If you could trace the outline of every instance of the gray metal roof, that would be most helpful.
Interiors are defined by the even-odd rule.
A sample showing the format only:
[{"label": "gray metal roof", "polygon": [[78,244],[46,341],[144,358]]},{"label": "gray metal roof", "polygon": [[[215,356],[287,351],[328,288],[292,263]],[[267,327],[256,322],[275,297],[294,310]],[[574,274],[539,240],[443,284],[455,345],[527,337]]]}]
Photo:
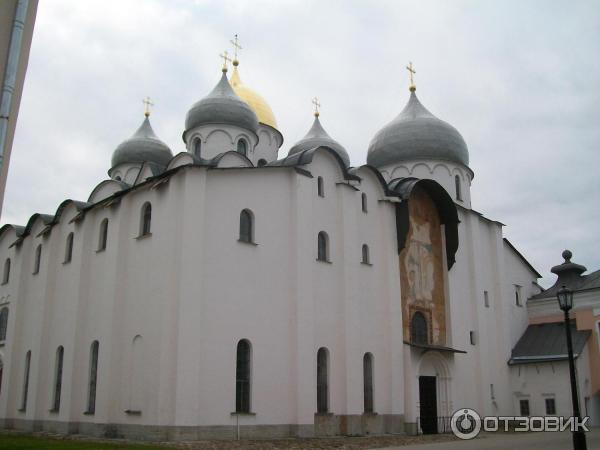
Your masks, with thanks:
[{"label": "gray metal roof", "polygon": [[346,167],[350,167],[350,160],[347,152],[344,147],[335,140],[329,136],[322,126],[318,117],[316,115],[313,124],[308,133],[289,150],[288,156],[318,147],[328,147],[335,151],[342,159]]},{"label": "gray metal roof", "polygon": [[259,125],[258,119],[251,107],[237,96],[231,86],[224,71],[220,80],[210,94],[194,104],[187,113],[185,124],[185,129],[187,131],[199,125],[212,123],[217,124],[229,124],[250,130],[254,133],[257,132]]},{"label": "gray metal roof", "polygon": [[172,157],[171,151],[167,145],[156,136],[147,117],[146,116],[143,122],[134,135],[120,144],[113,153],[112,158],[112,168],[123,163],[136,163],[151,162],[159,165],[163,167],[167,165]]},{"label": "gray metal roof", "polygon": [[447,160],[468,166],[469,160],[467,145],[458,131],[451,125],[437,118],[422,105],[413,90],[410,96],[409,102],[396,118],[376,133],[369,146],[367,158],[367,163],[376,167],[381,167],[409,160],[426,159]]},{"label": "gray metal roof", "polygon": [[[554,323],[548,323],[529,325],[513,349],[508,364],[517,364],[566,360],[568,357],[564,322],[556,322]],[[588,339],[591,334],[591,330],[577,330],[576,325],[573,319],[570,324],[572,336],[574,357],[578,357],[581,354]]]}]

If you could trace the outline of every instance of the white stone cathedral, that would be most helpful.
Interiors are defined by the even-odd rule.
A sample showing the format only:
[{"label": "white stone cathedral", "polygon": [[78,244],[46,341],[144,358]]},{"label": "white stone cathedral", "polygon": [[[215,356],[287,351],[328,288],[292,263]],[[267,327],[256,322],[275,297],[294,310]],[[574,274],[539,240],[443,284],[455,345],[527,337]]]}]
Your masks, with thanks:
[{"label": "white stone cathedral", "polygon": [[527,326],[526,299],[540,292],[535,280],[540,276],[503,236],[501,223],[472,210],[470,191],[473,177],[466,143],[455,128],[434,116],[418,101],[413,84],[406,108],[372,137],[365,165],[352,168],[345,148],[325,132],[317,112],[310,132],[281,156],[283,138],[268,102],[241,82],[236,60],[229,80],[226,68],[212,92],[189,108],[183,133],[186,150],[175,155],[154,133],[147,115],[137,131],[114,150],[108,179],[95,186],[87,201],[64,200],[53,215],[34,214],[25,226],[6,225],[0,229],[0,262],[3,266],[0,305],[6,312],[0,331],[0,427],[151,439],[182,439],[394,433],[437,432],[443,420],[459,408],[472,407],[482,414],[515,415],[508,363],[512,349]]}]

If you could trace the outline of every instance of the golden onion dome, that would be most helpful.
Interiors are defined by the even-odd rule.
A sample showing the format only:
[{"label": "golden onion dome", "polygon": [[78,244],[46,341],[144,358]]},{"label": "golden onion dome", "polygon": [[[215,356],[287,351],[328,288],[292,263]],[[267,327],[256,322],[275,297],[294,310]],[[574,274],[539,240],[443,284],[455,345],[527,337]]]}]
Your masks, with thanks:
[{"label": "golden onion dome", "polygon": [[234,67],[233,72],[229,81],[236,94],[246,103],[247,103],[257,116],[260,123],[267,125],[277,130],[277,124],[271,108],[264,98],[248,87],[243,84],[240,78],[237,65],[234,60]]}]

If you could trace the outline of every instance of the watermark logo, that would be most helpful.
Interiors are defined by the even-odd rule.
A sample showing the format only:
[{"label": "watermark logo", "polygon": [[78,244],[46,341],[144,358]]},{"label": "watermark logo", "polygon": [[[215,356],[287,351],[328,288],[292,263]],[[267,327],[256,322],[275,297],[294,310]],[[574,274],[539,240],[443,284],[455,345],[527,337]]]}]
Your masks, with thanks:
[{"label": "watermark logo", "polygon": [[485,416],[482,418],[474,409],[464,408],[456,411],[453,415],[450,423],[453,434],[457,437],[461,439],[467,440],[475,438],[482,430],[488,432],[495,432],[501,430],[508,431],[512,427],[515,432],[540,432],[544,431],[557,432],[568,430],[572,432],[577,431],[589,432],[589,428],[587,422],[590,420],[588,416],[581,419],[576,417],[538,416],[525,417],[517,416]]}]

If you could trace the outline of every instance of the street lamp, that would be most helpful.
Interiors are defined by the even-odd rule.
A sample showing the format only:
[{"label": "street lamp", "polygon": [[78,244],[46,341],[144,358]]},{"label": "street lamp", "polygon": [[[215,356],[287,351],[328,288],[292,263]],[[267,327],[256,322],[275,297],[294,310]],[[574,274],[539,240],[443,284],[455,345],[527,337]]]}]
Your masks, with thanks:
[{"label": "street lamp", "polygon": [[[571,389],[572,399],[573,415],[580,424],[581,418],[580,413],[576,379],[574,358],[573,353],[571,332],[569,312],[573,306],[573,291],[564,285],[557,293],[557,296],[560,308],[564,313],[565,326],[567,342],[570,376]],[[587,450],[585,432],[577,427],[573,432],[573,446],[574,450]]]}]

